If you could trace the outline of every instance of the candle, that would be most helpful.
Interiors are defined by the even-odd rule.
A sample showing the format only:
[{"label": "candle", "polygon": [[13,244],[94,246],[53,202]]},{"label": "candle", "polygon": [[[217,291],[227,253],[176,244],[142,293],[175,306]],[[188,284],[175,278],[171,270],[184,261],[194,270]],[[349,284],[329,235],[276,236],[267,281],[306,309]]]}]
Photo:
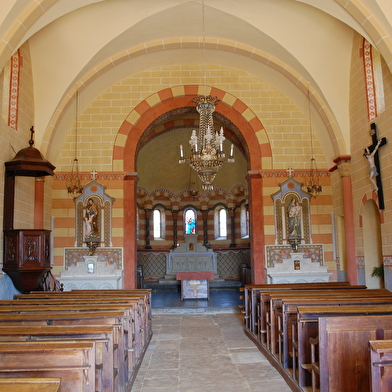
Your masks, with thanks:
[{"label": "candle", "polygon": [[180,157],[183,158],[184,157],[183,146],[184,145],[180,145]]}]

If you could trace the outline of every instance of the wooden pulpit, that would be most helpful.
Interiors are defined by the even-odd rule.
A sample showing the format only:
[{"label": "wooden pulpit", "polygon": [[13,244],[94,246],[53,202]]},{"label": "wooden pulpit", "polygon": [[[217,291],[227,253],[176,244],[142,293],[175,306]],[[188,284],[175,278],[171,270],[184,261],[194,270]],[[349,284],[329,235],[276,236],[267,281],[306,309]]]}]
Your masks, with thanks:
[{"label": "wooden pulpit", "polygon": [[34,131],[32,126],[31,135],[30,146],[19,151],[12,161],[5,162],[4,201],[3,226],[4,239],[3,244],[3,270],[12,280],[17,290],[24,292],[28,292],[39,288],[39,283],[41,278],[44,273],[51,269],[50,262],[50,231],[42,229],[14,229],[15,179],[16,176],[34,177],[40,177],[52,175],[55,168],[52,164],[45,159],[37,149],[33,147],[33,135]]}]

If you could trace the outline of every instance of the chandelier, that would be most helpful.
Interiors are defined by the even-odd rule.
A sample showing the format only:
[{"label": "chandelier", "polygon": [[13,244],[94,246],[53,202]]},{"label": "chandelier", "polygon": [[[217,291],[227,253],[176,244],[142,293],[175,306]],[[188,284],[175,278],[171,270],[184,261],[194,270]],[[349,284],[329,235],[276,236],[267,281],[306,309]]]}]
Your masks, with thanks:
[{"label": "chandelier", "polygon": [[[201,181],[203,190],[207,191],[213,189],[212,183],[217,173],[227,158],[223,148],[223,143],[225,139],[222,126],[219,133],[214,130],[213,115],[216,106],[220,100],[205,93],[192,99],[200,116],[200,121],[198,131],[193,130],[189,141],[191,148],[190,156],[188,160],[190,167],[196,171]],[[205,11],[204,0],[202,0],[202,24],[203,34],[202,39],[203,49],[204,81],[204,89],[206,92],[206,51],[205,28]],[[232,143],[227,162],[234,162],[234,147]],[[184,150],[182,145],[180,145],[180,156],[179,163],[185,163]]]},{"label": "chandelier", "polygon": [[308,105],[309,123],[311,147],[311,153],[310,170],[309,174],[310,178],[307,184],[307,192],[311,194],[312,197],[316,198],[322,191],[322,187],[320,184],[320,178],[319,173],[317,169],[316,160],[314,156],[313,136],[312,129],[311,113],[310,106],[310,92],[308,88]]},{"label": "chandelier", "polygon": [[[214,127],[212,114],[219,99],[209,95],[196,97],[192,101],[196,106],[197,111],[200,115],[200,122],[198,132],[193,129],[189,143],[191,147],[190,155],[188,162],[192,169],[196,171],[202,183],[202,189],[206,191],[214,189],[212,183],[215,178],[218,171],[226,160],[226,155],[223,148],[223,143],[225,138],[222,126],[220,132],[214,131]],[[227,162],[234,162],[234,147],[232,143]],[[182,145],[180,145],[180,156],[179,163],[185,163],[184,150]]]},{"label": "chandelier", "polygon": [[77,89],[75,97],[75,146],[74,144],[75,151],[74,158],[72,164],[71,174],[68,178],[67,185],[67,189],[68,193],[76,197],[83,193],[83,185],[81,185],[81,181],[79,171],[79,165],[77,155],[78,128],[78,117],[79,95]]}]

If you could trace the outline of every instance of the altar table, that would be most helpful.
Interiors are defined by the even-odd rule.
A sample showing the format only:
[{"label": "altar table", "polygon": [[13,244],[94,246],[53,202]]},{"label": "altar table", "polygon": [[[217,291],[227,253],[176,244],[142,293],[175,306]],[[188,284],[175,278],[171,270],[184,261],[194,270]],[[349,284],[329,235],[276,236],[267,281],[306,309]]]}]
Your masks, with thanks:
[{"label": "altar table", "polygon": [[214,271],[186,271],[182,272],[176,272],[176,279],[181,281],[181,300],[186,299],[200,299],[205,298],[209,301],[209,281],[214,279]]}]

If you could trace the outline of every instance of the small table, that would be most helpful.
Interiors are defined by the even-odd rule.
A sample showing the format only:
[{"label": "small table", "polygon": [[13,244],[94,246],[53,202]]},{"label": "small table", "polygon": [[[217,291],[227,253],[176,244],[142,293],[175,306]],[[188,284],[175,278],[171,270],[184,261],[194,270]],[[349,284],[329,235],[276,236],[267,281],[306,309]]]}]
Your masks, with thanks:
[{"label": "small table", "polygon": [[205,299],[209,300],[209,280],[214,279],[214,271],[204,271],[200,272],[196,271],[188,271],[186,272],[176,272],[176,279],[181,281],[181,300],[186,299]]}]

